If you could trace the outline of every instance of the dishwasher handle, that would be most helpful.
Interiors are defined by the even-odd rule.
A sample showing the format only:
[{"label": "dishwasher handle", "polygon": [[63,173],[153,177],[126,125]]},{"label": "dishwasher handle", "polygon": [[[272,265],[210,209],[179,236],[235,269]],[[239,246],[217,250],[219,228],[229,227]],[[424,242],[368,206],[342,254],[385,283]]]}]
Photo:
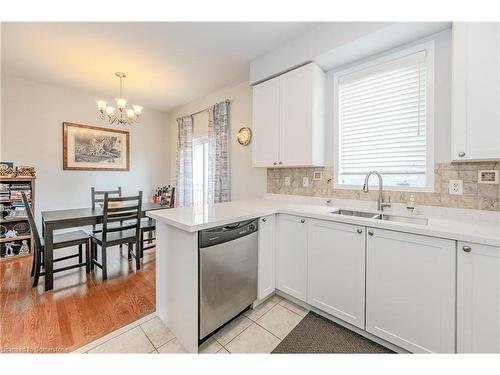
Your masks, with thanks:
[{"label": "dishwasher handle", "polygon": [[258,229],[258,218],[241,222],[218,227],[198,232],[198,240],[199,248],[208,247],[230,241],[248,235],[257,231]]}]

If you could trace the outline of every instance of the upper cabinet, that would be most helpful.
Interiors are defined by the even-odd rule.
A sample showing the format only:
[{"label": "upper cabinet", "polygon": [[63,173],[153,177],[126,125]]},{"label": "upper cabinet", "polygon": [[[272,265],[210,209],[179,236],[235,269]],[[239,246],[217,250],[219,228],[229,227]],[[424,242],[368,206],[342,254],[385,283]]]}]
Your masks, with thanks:
[{"label": "upper cabinet", "polygon": [[453,29],[452,112],[452,161],[500,159],[500,23],[453,23]]},{"label": "upper cabinet", "polygon": [[274,165],[278,162],[279,158],[280,126],[280,81],[279,77],[265,82],[258,85],[253,88],[253,138],[252,143],[253,167],[266,167]]},{"label": "upper cabinet", "polygon": [[253,167],[302,166],[324,166],[324,104],[325,74],[315,63],[311,63],[255,86],[253,90]]}]

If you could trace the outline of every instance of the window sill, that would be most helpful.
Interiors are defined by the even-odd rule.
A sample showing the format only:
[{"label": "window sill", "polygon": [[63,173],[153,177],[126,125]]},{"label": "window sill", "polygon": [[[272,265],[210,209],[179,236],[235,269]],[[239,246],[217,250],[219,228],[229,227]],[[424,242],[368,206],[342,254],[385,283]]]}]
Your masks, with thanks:
[{"label": "window sill", "polygon": [[[384,192],[398,192],[421,193],[436,193],[435,189],[430,187],[415,187],[385,186],[384,184],[383,189]],[[352,185],[334,185],[334,190],[353,190],[362,191],[362,186]],[[378,191],[378,185],[369,186],[370,191]]]}]

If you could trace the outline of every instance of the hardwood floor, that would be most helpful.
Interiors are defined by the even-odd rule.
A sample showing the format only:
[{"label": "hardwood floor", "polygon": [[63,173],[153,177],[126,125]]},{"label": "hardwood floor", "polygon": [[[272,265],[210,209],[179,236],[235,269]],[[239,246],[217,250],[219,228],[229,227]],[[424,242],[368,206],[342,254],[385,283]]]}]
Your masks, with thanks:
[{"label": "hardwood floor", "polygon": [[[31,266],[31,257],[24,258],[0,263],[0,352],[37,352],[46,353],[69,352],[153,312],[155,308],[155,249],[145,252],[141,269],[135,273],[134,262],[127,260],[125,246],[123,250],[124,256],[120,256],[120,251],[117,247],[108,250],[108,279],[102,282],[100,268],[86,275],[84,268],[66,271],[56,274],[54,280],[54,290],[44,293],[42,276],[38,287],[32,289],[30,276]],[[58,257],[65,250],[58,250]],[[60,262],[57,267],[67,265]]]}]

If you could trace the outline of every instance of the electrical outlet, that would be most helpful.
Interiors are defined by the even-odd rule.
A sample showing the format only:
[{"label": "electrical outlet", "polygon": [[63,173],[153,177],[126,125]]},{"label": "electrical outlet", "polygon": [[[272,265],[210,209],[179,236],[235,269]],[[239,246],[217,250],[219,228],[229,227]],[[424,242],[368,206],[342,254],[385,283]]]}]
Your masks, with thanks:
[{"label": "electrical outlet", "polygon": [[288,175],[287,177],[284,177],[284,185],[286,186],[290,186],[291,184],[291,179]]},{"label": "electrical outlet", "polygon": [[306,177],[303,177],[303,187],[308,187],[309,185],[309,179],[306,175]]},{"label": "electrical outlet", "polygon": [[452,195],[463,195],[463,180],[450,180],[449,183],[449,194]]}]

